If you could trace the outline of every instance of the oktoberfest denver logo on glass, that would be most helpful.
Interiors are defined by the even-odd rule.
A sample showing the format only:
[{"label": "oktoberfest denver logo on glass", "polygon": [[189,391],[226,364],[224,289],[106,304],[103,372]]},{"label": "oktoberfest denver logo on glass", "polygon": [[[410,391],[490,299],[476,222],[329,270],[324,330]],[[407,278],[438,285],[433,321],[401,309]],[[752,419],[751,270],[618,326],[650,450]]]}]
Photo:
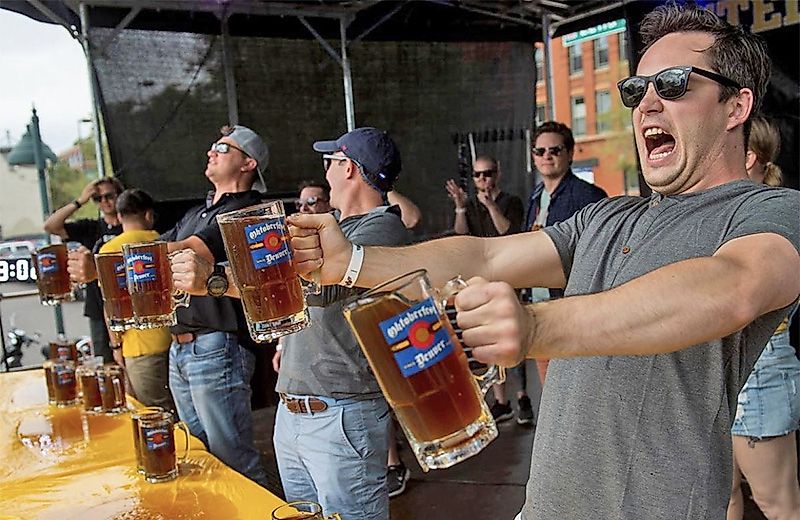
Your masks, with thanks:
[{"label": "oktoberfest denver logo on glass", "polygon": [[144,428],[144,436],[147,450],[152,451],[162,448],[168,445],[171,438],[171,429],[163,426],[158,427]]},{"label": "oktoberfest denver logo on glass", "polygon": [[38,265],[39,271],[44,274],[58,271],[58,263],[56,254],[52,253],[41,253],[37,255]]},{"label": "oktoberfest denver logo on glass", "polygon": [[154,259],[152,253],[135,253],[125,258],[128,278],[131,283],[135,283],[152,282],[157,280],[157,271],[155,267]]},{"label": "oktoberfest denver logo on glass", "polygon": [[281,217],[268,220],[247,226],[244,229],[253,265],[257,269],[262,269],[291,260],[291,252],[284,238],[286,229],[284,219]]},{"label": "oktoberfest denver logo on glass", "polygon": [[393,317],[379,323],[380,329],[386,341],[391,347],[395,360],[403,375],[407,378],[440,362],[453,351],[453,345],[448,331],[442,327],[437,308],[431,297],[418,303],[409,309]]},{"label": "oktoberfest denver logo on glass", "polygon": [[125,264],[122,262],[114,262],[114,271],[117,284],[118,288],[123,289],[127,287],[126,283],[126,279]]}]

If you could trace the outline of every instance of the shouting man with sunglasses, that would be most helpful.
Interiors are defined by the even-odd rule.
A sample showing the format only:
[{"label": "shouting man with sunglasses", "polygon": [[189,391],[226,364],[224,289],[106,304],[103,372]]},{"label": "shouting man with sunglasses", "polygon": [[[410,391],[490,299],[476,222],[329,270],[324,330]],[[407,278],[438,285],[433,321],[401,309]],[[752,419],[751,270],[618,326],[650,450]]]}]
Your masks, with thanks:
[{"label": "shouting man with sunglasses", "polygon": [[[71,268],[78,262],[86,261],[94,265],[92,254],[97,252],[101,246],[122,232],[122,228],[118,219],[115,203],[118,196],[123,190],[122,182],[114,178],[106,177],[94,181],[85,186],[78,198],[54,212],[44,223],[44,230],[48,233],[60,236],[63,240],[80,242],[81,246],[77,251],[69,252],[68,269],[75,281],[86,284],[86,295],[84,309],[84,314],[89,320],[93,351],[95,355],[102,356],[106,364],[114,361],[108,333],[105,323],[101,293],[95,276],[85,280]],[[92,219],[81,219],[67,223],[67,219],[91,200],[100,211],[100,218]]]},{"label": "shouting man with sunglasses", "polygon": [[[623,101],[632,107],[633,128],[644,177],[653,190],[651,198],[614,197],[591,204],[564,221],[539,231],[489,239],[452,237],[399,248],[366,247],[355,284],[368,287],[412,269],[426,268],[434,286],[459,273],[470,282],[456,297],[457,321],[477,360],[511,366],[526,357],[552,359],[542,397],[522,519],[557,520],[720,519],[726,516],[732,481],[731,426],[736,413],[737,395],[771,335],[800,297],[800,192],[757,185],[748,179],[744,161],[751,117],[763,99],[770,73],[769,52],[761,39],[692,4],[659,6],[644,17],[639,33],[645,46],[634,82],[622,81]],[[301,274],[317,270],[323,284],[339,283],[351,259],[351,246],[328,216],[295,214],[291,219],[295,259]],[[533,286],[565,288],[565,298],[521,306],[513,289]],[[697,69],[729,79],[724,82]]]}]

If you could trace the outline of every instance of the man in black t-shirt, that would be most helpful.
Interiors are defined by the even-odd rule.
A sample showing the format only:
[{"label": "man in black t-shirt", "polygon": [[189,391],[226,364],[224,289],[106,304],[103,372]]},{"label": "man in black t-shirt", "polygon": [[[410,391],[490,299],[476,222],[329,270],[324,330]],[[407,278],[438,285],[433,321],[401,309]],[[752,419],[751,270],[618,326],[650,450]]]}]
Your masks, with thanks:
[{"label": "man in black t-shirt", "polygon": [[[103,244],[115,236],[121,233],[122,229],[119,223],[115,205],[117,196],[123,191],[123,186],[116,178],[107,177],[90,182],[83,190],[78,198],[54,212],[44,223],[44,230],[48,233],[59,236],[66,241],[80,242],[82,248],[70,254],[72,258],[87,256],[91,257],[91,253],[96,253]],[[102,297],[96,280],[77,279],[78,282],[87,282],[84,315],[88,317],[94,354],[103,356],[104,362],[114,362],[104,319]],[[70,222],[66,222],[78,209],[89,202],[91,199],[99,208],[102,217],[96,219],[82,219]]]}]

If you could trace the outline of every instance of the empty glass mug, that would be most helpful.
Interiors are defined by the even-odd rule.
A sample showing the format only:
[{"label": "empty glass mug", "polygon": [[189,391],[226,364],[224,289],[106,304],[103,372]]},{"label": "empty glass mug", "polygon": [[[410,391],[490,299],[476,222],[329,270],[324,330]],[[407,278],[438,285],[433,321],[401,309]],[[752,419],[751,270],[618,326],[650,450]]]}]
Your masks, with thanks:
[{"label": "empty glass mug", "polygon": [[189,307],[189,294],[173,289],[172,276],[166,242],[162,241],[122,245],[126,268],[126,281],[135,320],[135,327],[139,329],[159,328],[176,325],[177,321],[175,310],[178,306]]},{"label": "empty glass mug", "polygon": [[217,218],[235,283],[240,293],[251,337],[258,342],[265,342],[303,329],[310,323],[305,296],[310,293],[319,293],[319,287],[315,284],[301,281],[295,270],[282,201],[274,201],[218,215]]},{"label": "empty glass mug", "polygon": [[393,409],[423,470],[447,468],[478,453],[497,437],[497,427],[482,396],[494,384],[504,380],[504,372],[500,367],[490,366],[478,376],[471,374],[466,355],[444,311],[447,301],[466,285],[460,278],[453,279],[439,292],[432,287],[424,270],[418,270],[394,279],[348,300],[342,310],[369,362],[387,400]]},{"label": "empty glass mug", "polygon": [[[189,431],[187,425],[182,422],[175,422],[174,415],[167,411],[153,411],[142,414],[138,414],[135,420],[138,424],[138,439],[137,448],[139,452],[137,459],[141,461],[142,474],[147,481],[153,483],[163,482],[175,479],[178,475],[177,461],[185,461],[189,451]],[[184,451],[181,457],[177,460],[174,433],[175,428],[183,428],[185,435]]]},{"label": "empty glass mug", "polygon": [[324,516],[320,505],[314,502],[306,501],[296,501],[280,506],[272,511],[271,520],[341,520],[339,513],[333,513],[327,516]]}]

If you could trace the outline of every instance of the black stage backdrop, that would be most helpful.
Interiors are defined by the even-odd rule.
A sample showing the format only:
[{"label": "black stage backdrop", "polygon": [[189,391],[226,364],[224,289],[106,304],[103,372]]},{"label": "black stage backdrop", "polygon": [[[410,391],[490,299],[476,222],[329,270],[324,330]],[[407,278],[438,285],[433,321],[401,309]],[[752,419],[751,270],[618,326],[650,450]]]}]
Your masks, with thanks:
[{"label": "black stage backdrop", "polygon": [[[424,212],[424,233],[437,234],[451,227],[452,209],[444,188],[445,180],[458,174],[458,146],[471,132],[476,152],[498,156],[504,169],[504,189],[525,196],[530,188],[526,168],[525,132],[533,118],[535,76],[532,44],[504,42],[360,42],[349,49],[354,89],[356,126],[374,126],[388,130],[398,143],[404,163],[398,189],[412,198]],[[222,60],[222,38],[214,35],[126,29],[110,40],[113,29],[93,28],[92,41],[111,41],[93,56],[102,95],[103,111],[114,169],[127,185],[145,188],[162,201],[203,197],[210,185],[204,179],[205,152],[218,135],[218,128],[227,122],[227,101]],[[346,130],[341,68],[316,41],[249,37],[231,38],[233,73],[237,90],[240,123],[259,131],[270,147],[270,164],[267,179],[268,197],[292,193],[300,180],[323,178],[321,157],[311,150],[312,141],[337,137]]]}]

